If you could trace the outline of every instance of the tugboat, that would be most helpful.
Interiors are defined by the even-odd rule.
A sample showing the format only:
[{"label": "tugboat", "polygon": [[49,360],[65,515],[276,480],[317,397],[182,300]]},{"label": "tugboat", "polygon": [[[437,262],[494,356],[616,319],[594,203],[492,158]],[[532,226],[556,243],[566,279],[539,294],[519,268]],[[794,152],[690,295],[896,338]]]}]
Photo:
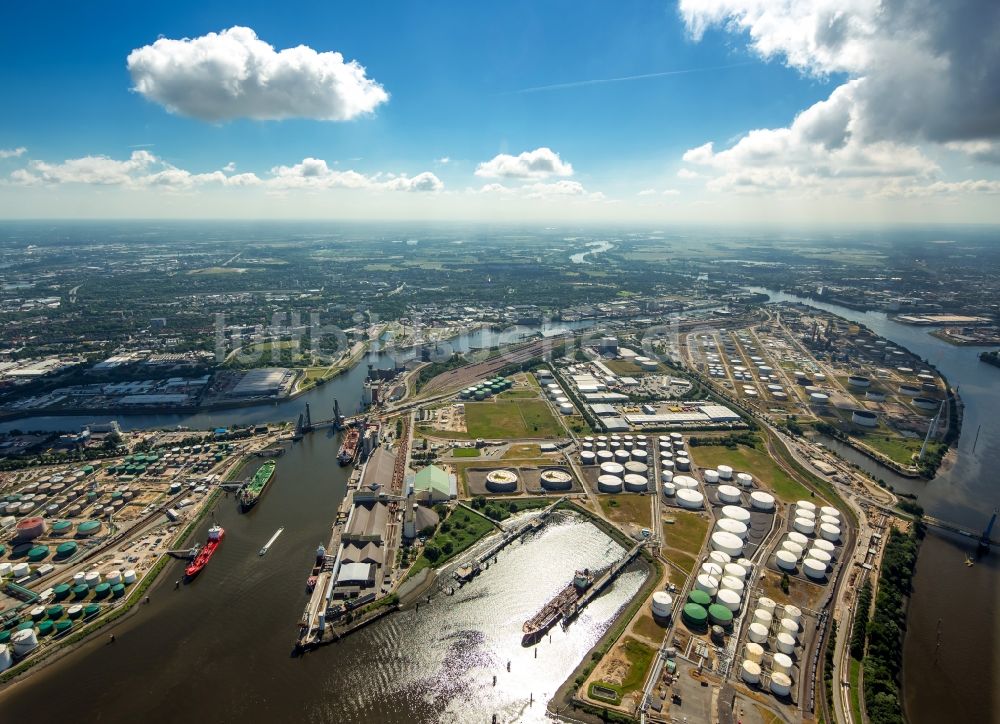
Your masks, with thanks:
[{"label": "tugboat", "polygon": [[528,646],[536,642],[558,621],[569,613],[570,615],[578,600],[593,582],[595,577],[587,568],[582,571],[576,571],[572,582],[552,599],[533,617],[524,623],[523,630],[522,646]]},{"label": "tugboat", "polygon": [[344,466],[348,465],[354,462],[358,452],[358,445],[360,437],[360,431],[355,427],[349,427],[345,433],[345,438],[339,450],[338,459],[339,465]]},{"label": "tugboat", "polygon": [[216,524],[209,529],[207,542],[194,559],[185,569],[185,574],[188,579],[192,579],[199,574],[214,554],[224,537],[225,531],[222,526]]},{"label": "tugboat", "polygon": [[238,500],[241,512],[246,512],[253,508],[256,504],[267,486],[273,477],[276,467],[276,462],[269,460],[259,468],[251,479],[240,491],[238,496]]}]

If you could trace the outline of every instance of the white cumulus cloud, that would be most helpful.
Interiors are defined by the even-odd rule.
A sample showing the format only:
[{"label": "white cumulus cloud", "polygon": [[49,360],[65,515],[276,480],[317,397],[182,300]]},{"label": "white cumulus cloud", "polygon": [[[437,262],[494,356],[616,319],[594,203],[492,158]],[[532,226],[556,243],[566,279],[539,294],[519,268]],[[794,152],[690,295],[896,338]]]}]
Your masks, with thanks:
[{"label": "white cumulus cloud", "polygon": [[516,156],[505,154],[499,154],[488,161],[479,163],[474,175],[485,178],[528,179],[545,179],[553,176],[562,177],[572,176],[573,170],[572,165],[562,160],[558,153],[547,147],[541,147],[534,150],[521,153]]},{"label": "white cumulus cloud", "polygon": [[5,159],[21,157],[26,153],[27,149],[24,146],[11,149],[0,149],[0,159]]},{"label": "white cumulus cloud", "polygon": [[271,45],[259,39],[251,28],[236,26],[225,30],[191,39],[160,38],[153,43],[134,50],[128,55],[127,66],[137,92],[175,113],[213,122],[242,118],[277,120],[297,117],[334,121],[349,120],[371,112],[390,97],[381,85],[367,76],[365,68],[355,60],[346,61],[340,52],[320,52],[303,45],[278,51]]}]

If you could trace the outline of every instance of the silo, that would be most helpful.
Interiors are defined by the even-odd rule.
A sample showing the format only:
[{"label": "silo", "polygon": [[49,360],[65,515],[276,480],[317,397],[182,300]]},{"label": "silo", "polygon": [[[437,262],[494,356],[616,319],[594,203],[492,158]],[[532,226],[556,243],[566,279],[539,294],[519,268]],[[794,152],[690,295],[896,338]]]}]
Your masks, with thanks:
[{"label": "silo", "polygon": [[823,539],[833,542],[839,541],[841,536],[841,529],[836,525],[824,523],[820,527],[820,534]]},{"label": "silo", "polygon": [[733,474],[733,470],[731,466],[725,465],[719,465],[717,469],[718,474],[720,479],[724,480],[728,480],[732,479]]},{"label": "silo", "polygon": [[741,555],[743,551],[743,541],[738,536],[726,531],[717,531],[711,535],[711,545],[714,550],[719,550],[732,557],[737,557]]},{"label": "silo", "polygon": [[792,654],[795,648],[795,637],[791,634],[784,631],[780,631],[775,638],[776,644],[776,648],[781,652],[785,654]]},{"label": "silo", "polygon": [[661,618],[667,618],[672,614],[673,599],[671,595],[664,591],[655,591],[652,597],[651,609],[654,616]]},{"label": "silo", "polygon": [[798,562],[796,555],[786,550],[779,550],[776,556],[776,563],[779,568],[786,571],[790,571],[794,570]]},{"label": "silo", "polygon": [[752,508],[763,511],[770,511],[774,509],[775,505],[775,500],[773,495],[762,491],[755,491],[750,494],[750,503]]},{"label": "silo", "polygon": [[783,674],[789,674],[791,670],[792,664],[791,658],[787,654],[779,652],[775,654],[772,659],[772,672],[775,672]]},{"label": "silo", "polygon": [[745,658],[755,663],[759,663],[762,660],[764,652],[763,647],[759,644],[751,642],[745,645]]},{"label": "silo", "polygon": [[805,535],[812,535],[815,529],[815,525],[814,521],[803,517],[797,517],[793,523],[795,530]]},{"label": "silo", "polygon": [[717,490],[717,496],[719,501],[726,504],[734,504],[740,502],[740,492],[738,488],[730,485],[720,485]]},{"label": "silo", "polygon": [[775,672],[777,673],[772,673],[770,681],[770,688],[773,693],[780,697],[788,696],[791,688],[791,678],[786,674]]},{"label": "silo", "polygon": [[763,644],[767,641],[768,635],[768,627],[761,623],[754,621],[748,628],[748,638],[753,642],[759,644]]},{"label": "silo", "polygon": [[721,589],[717,595],[717,602],[726,607],[731,611],[735,613],[740,609],[742,597],[735,591],[730,589]]},{"label": "silo", "polygon": [[676,493],[676,499],[681,507],[689,509],[700,509],[703,505],[703,495],[699,492],[695,490],[685,488],[683,489],[678,489]]},{"label": "silo", "polygon": [[760,683],[761,669],[760,664],[750,659],[746,659],[742,662],[741,669],[741,678],[746,684],[756,685]]},{"label": "silo", "polygon": [[718,483],[719,479],[719,475],[717,471],[711,469],[707,469],[702,471],[704,481],[709,484],[713,484]]}]

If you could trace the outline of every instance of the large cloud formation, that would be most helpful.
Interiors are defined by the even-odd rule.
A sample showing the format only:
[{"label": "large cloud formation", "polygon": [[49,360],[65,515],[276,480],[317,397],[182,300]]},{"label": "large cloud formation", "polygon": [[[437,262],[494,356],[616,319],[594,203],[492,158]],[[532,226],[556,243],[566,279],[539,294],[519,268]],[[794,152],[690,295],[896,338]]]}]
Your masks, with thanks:
[{"label": "large cloud formation", "polygon": [[573,174],[572,164],[562,161],[558,153],[547,147],[541,147],[534,150],[524,152],[516,156],[505,154],[500,154],[489,160],[479,164],[475,172],[476,176],[487,178],[529,179],[544,179],[552,176],[567,177]]},{"label": "large cloud formation", "polygon": [[11,184],[27,186],[56,186],[64,184],[116,187],[131,189],[158,189],[172,191],[185,191],[200,187],[261,187],[269,191],[348,189],[381,191],[438,192],[445,186],[434,173],[424,172],[412,177],[402,174],[381,174],[367,175],[351,170],[333,170],[323,159],[307,158],[295,165],[272,167],[270,174],[262,178],[251,172],[237,174],[220,170],[203,173],[194,173],[174,166],[145,150],[136,150],[127,159],[119,160],[102,155],[82,157],[55,163],[32,159],[26,167],[13,171],[8,179]]},{"label": "large cloud formation", "polygon": [[344,122],[370,112],[388,100],[388,94],[380,84],[367,77],[365,68],[354,60],[346,62],[340,52],[318,52],[304,45],[277,51],[271,45],[259,39],[251,28],[237,26],[193,39],[159,39],[152,44],[135,49],[128,55],[127,66],[137,92],[175,113],[213,122],[242,118],[277,120],[297,117]]},{"label": "large cloud formation", "polygon": [[808,0],[679,0],[680,15],[696,41],[711,26],[746,35],[750,47],[764,59],[778,59],[810,76],[824,77],[842,73],[848,78],[824,100],[803,111],[788,128],[752,130],[729,149],[716,152],[710,143],[686,153],[685,161],[715,172],[709,187],[736,189],[818,185],[823,179],[835,179],[842,188],[864,188],[863,178],[907,178],[922,184],[939,169],[917,147],[926,144],[946,146],[981,161],[999,158],[996,142],[1000,137],[1000,3],[977,0]]}]

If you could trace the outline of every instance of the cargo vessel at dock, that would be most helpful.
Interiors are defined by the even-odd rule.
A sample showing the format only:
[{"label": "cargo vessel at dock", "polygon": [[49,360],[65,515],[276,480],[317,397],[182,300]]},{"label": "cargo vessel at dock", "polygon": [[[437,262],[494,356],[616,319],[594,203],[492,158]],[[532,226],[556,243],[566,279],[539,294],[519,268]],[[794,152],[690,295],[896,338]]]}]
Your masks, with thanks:
[{"label": "cargo vessel at dock", "polygon": [[250,480],[240,491],[238,495],[238,501],[241,511],[245,512],[254,507],[270,482],[273,477],[276,467],[276,463],[272,460],[268,460],[258,469]]},{"label": "cargo vessel at dock", "polygon": [[576,571],[572,582],[547,603],[537,614],[523,624],[523,632],[522,645],[528,646],[536,642],[557,622],[572,612],[573,608],[577,602],[594,581],[594,576],[587,568],[582,571]]},{"label": "cargo vessel at dock", "polygon": [[225,531],[222,526],[217,524],[209,528],[207,541],[204,547],[201,548],[192,562],[185,568],[185,574],[188,579],[191,579],[198,575],[214,554],[224,537]]},{"label": "cargo vessel at dock", "polygon": [[356,427],[351,427],[345,430],[345,437],[343,442],[340,447],[338,455],[338,462],[342,467],[353,463],[357,456],[360,437],[360,430]]}]

